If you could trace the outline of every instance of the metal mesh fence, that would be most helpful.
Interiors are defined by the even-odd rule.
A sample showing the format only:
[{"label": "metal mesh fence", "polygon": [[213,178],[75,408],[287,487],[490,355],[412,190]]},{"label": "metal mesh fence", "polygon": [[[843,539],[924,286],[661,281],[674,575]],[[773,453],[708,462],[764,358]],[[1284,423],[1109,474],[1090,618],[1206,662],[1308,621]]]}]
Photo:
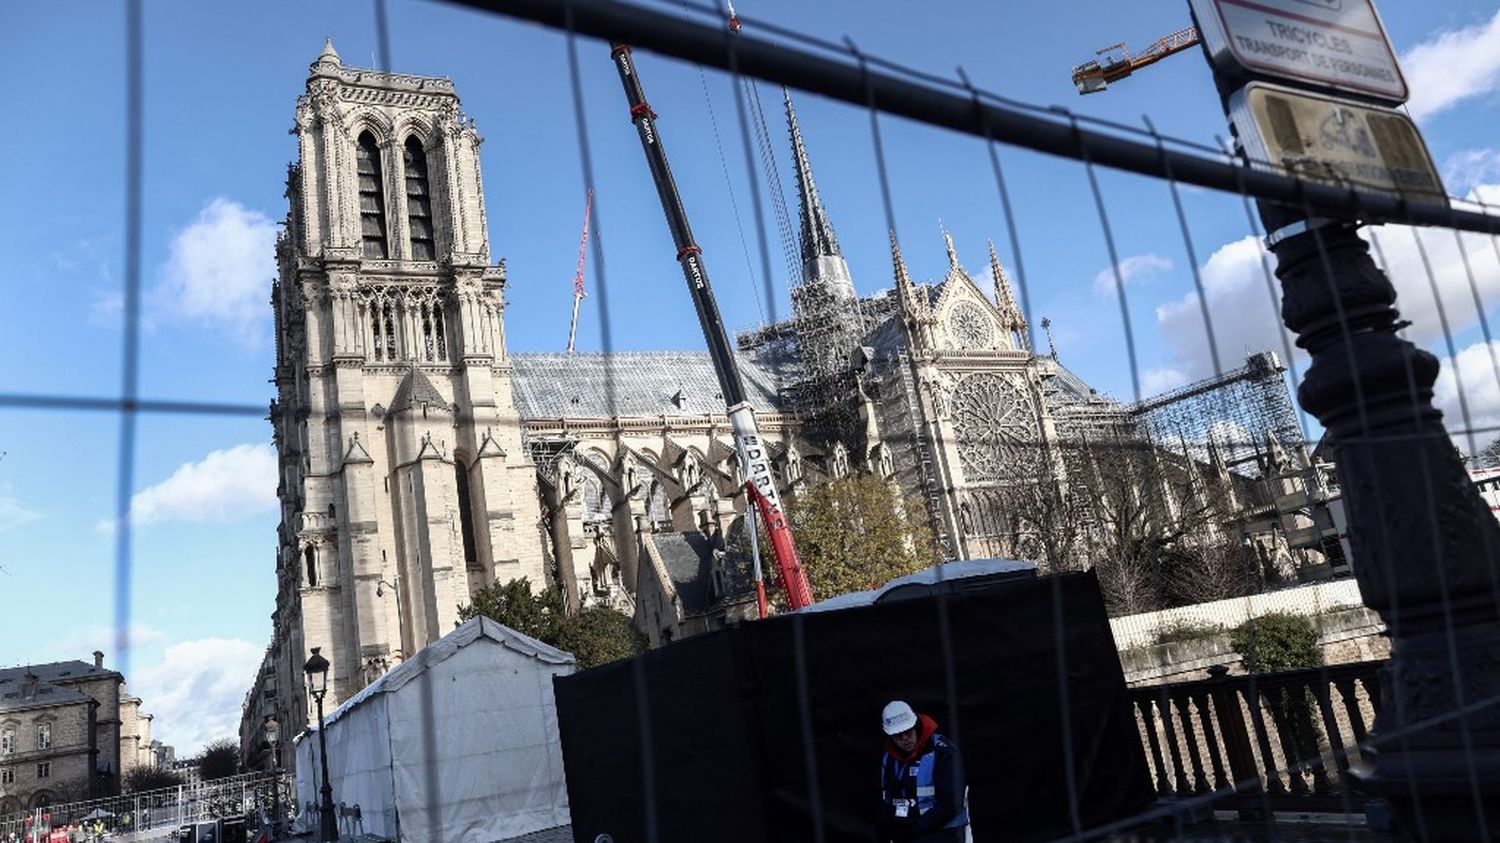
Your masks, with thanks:
[{"label": "metal mesh fence", "polygon": [[[1480,201],[1431,204],[1368,189],[1297,180],[1218,148],[1008,99],[959,78],[939,77],[748,17],[740,35],[722,28],[723,10],[690,2],[653,6],[585,0],[462,0],[456,4],[565,32],[580,172],[592,190],[598,165],[579,65],[617,43],[732,75],[734,119],[754,200],[740,245],[769,313],[737,338],[740,362],[759,379],[780,484],[787,486],[798,541],[817,542],[796,509],[821,486],[864,474],[888,484],[935,559],[1026,559],[1045,577],[1088,571],[1097,579],[1156,801],[1127,815],[1100,819],[1083,802],[1091,724],[1075,722],[1061,584],[1052,593],[1055,671],[1061,747],[1042,763],[1061,765],[1068,811],[1051,836],[1088,840],[1144,828],[1147,835],[1185,835],[1213,807],[1236,809],[1281,837],[1277,811],[1332,811],[1338,832],[1353,835],[1371,798],[1394,805],[1405,833],[1416,838],[1489,837],[1497,797],[1495,659],[1500,533],[1484,481],[1453,453],[1494,433],[1466,400],[1500,379],[1493,356],[1454,381],[1461,418],[1439,423],[1432,407],[1436,360],[1403,341],[1386,273],[1425,274],[1433,301],[1426,333],[1460,360],[1448,310],[1473,306],[1489,347],[1488,302],[1473,264],[1500,255],[1499,216]],[[590,380],[562,388],[562,407],[521,389],[522,413],[503,419],[535,465],[547,587],[560,591],[569,610],[596,603],[630,610],[657,646],[734,618],[719,569],[711,593],[721,614],[678,600],[674,623],[646,613],[642,571],[677,576],[671,536],[718,531],[721,557],[751,535],[738,452],[706,378],[670,397],[685,418],[675,429],[632,403],[649,366],[690,363],[634,360],[612,340],[609,298],[632,294],[606,250],[601,199],[590,247],[603,355]],[[1021,238],[1003,163],[1032,152],[1076,162],[1112,273],[1099,282],[1120,310],[1121,401],[1093,388],[1063,363],[1037,302],[1043,284],[1025,265],[1052,245]],[[119,396],[0,393],[0,410],[103,411],[119,415],[113,615],[121,670],[128,673],[134,566],[130,518],[141,415],[259,417],[265,407],[145,398],[141,392],[142,4],[126,3],[124,325]],[[863,109],[891,251],[892,288],[861,297],[849,283],[833,233],[810,207],[810,157],[797,136],[792,161],[803,201],[800,235],[790,220],[758,84],[774,82]],[[899,185],[927,163],[889,155],[884,134],[894,117],[982,147],[973,178],[994,183],[995,227],[1005,232],[1008,273],[991,245],[989,273],[964,271],[953,249],[941,280],[914,281],[901,248]],[[1166,184],[1173,201],[1152,232],[1188,253],[1209,376],[1151,395],[1107,188],[1120,172]],[[357,267],[348,276],[359,324],[346,329],[366,356],[319,360],[333,368],[384,362],[413,376],[371,418],[413,407],[448,412],[454,430],[482,422],[483,409],[414,385],[416,373],[460,374],[471,340],[441,326],[473,303],[456,293],[431,309],[398,277],[387,291],[361,291]],[[1216,338],[1237,319],[1206,289],[1180,192],[1203,187],[1242,207],[1267,308],[1285,320],[1278,349],[1225,349]],[[309,409],[301,294],[290,286],[308,256],[295,206],[279,248],[277,402],[270,409],[289,487],[307,483],[323,450],[296,427]],[[791,621],[798,722],[784,724],[802,752],[808,839],[850,839],[819,780],[821,724],[811,693],[803,619]],[[315,525],[337,541],[335,503],[286,487],[278,589],[294,616],[298,589],[317,588],[313,546],[297,537]],[[631,668],[640,778],[646,840],[670,824],[672,758],[653,755],[652,688],[641,660]],[[438,623],[411,606],[410,581],[375,578],[398,599],[393,647],[352,657],[335,695],[343,701],[432,639]],[[958,662],[949,626],[950,593],[933,596],[941,630],[945,732],[961,741]],[[498,576],[477,548],[499,559],[493,535],[453,540],[473,589]],[[536,355],[503,370],[564,383],[584,364]],[[777,319],[771,253],[782,250],[794,286],[790,319]],[[1443,289],[1430,256],[1452,240],[1467,283]],[[1410,226],[1418,261],[1389,263],[1383,249]],[[378,67],[388,71],[394,34],[377,0]],[[1292,638],[1311,647],[1313,664],[1280,661],[1269,650]],[[279,627],[271,654],[301,652],[305,631]],[[300,686],[301,661],[273,666],[278,683]],[[361,444],[334,437],[344,465],[358,463]],[[307,718],[307,695],[286,693],[286,714]],[[472,472],[484,454],[493,429],[473,442]],[[295,197],[310,174],[294,169],[288,192]],[[1352,761],[1376,768],[1353,787]],[[429,792],[428,812],[443,812],[443,793]],[[371,253],[334,255],[352,268]],[[482,287],[490,266],[461,279]],[[975,824],[975,840],[1006,836]],[[1260,248],[1269,220],[1278,242]]]}]

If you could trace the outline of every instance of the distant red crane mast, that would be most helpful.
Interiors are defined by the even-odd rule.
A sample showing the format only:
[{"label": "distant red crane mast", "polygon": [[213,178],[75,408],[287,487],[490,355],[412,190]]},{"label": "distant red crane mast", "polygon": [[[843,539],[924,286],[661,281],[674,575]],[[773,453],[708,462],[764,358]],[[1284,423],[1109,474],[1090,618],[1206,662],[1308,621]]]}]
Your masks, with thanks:
[{"label": "distant red crane mast", "polygon": [[575,348],[576,331],[581,300],[585,297],[584,276],[593,192],[590,188],[587,193],[586,207],[578,256],[576,273],[574,278],[572,315],[567,348],[568,353],[573,353]]}]

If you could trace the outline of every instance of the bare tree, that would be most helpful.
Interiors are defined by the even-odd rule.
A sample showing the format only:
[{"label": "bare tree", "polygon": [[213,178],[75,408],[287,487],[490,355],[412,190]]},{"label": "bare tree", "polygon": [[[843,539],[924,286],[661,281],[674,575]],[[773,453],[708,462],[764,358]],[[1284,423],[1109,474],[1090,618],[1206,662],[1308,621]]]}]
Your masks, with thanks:
[{"label": "bare tree", "polygon": [[[1111,614],[1128,614],[1247,593],[1246,563],[1223,496],[1190,453],[1168,452],[1153,444],[1123,434],[1098,442],[1083,440],[1062,444],[1053,456],[1040,455],[1029,473],[1031,480],[1005,489],[1006,507],[1018,552],[1037,560],[1049,572],[1094,567]],[[1066,465],[1066,482],[1060,482],[1054,465]]]}]

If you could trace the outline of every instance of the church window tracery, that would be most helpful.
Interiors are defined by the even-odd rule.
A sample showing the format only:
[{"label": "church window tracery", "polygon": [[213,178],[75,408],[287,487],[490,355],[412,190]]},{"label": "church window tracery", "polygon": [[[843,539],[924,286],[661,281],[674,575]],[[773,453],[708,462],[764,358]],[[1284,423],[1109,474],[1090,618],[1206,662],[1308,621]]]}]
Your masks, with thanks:
[{"label": "church window tracery", "polygon": [[394,309],[391,304],[378,300],[370,310],[370,322],[372,341],[372,359],[376,361],[388,361],[396,359],[395,332],[395,318]]},{"label": "church window tracery", "polygon": [[367,131],[359,136],[357,147],[357,166],[360,207],[362,255],[367,258],[384,259],[388,257],[383,182],[379,148],[373,136]]},{"label": "church window tracery", "polygon": [[967,376],[954,390],[951,403],[960,464],[965,476],[970,482],[1002,479],[1027,464],[1027,459],[1040,444],[1034,409],[1023,387],[1015,378],[996,373],[985,372]]},{"label": "church window tracery", "polygon": [[948,321],[950,332],[959,347],[967,349],[987,348],[993,344],[993,323],[980,307],[971,302],[963,301],[954,307]]},{"label": "church window tracery", "polygon": [[423,300],[419,306],[421,314],[425,358],[430,361],[447,359],[443,311],[441,301],[434,297]]},{"label": "church window tracery", "polygon": [[435,259],[436,253],[428,175],[427,158],[419,138],[411,135],[404,144],[404,161],[411,260],[430,261]]}]

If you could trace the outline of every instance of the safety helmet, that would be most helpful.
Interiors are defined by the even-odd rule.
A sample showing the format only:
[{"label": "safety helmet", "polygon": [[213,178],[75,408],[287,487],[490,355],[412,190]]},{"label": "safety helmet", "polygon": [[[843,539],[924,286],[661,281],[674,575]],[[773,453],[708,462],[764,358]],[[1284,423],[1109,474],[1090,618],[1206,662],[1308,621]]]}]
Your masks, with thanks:
[{"label": "safety helmet", "polygon": [[892,736],[902,733],[916,726],[918,721],[917,716],[909,704],[900,700],[893,700],[884,707],[882,714],[882,728],[886,735]]}]

